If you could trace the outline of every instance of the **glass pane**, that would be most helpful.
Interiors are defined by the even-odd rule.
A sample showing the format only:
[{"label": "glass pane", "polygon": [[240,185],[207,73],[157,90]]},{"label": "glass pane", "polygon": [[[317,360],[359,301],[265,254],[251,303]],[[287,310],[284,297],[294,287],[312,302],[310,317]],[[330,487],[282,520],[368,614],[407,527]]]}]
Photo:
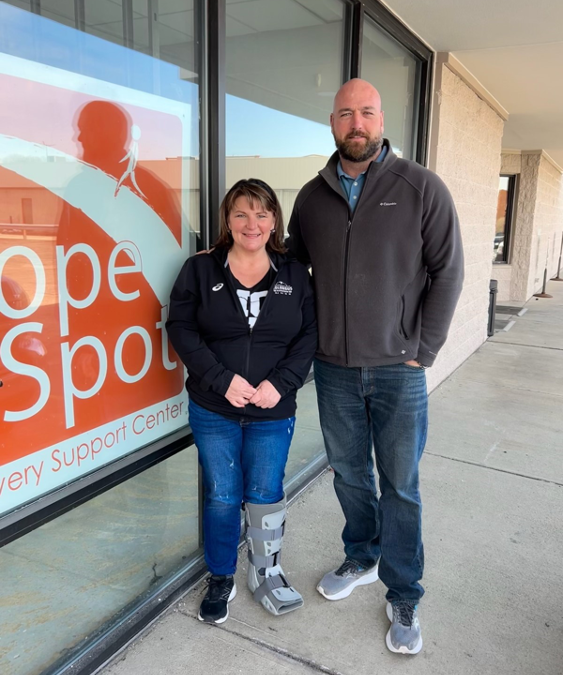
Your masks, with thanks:
[{"label": "glass pane", "polygon": [[91,636],[123,608],[160,584],[186,564],[198,547],[197,459],[195,450],[191,447],[0,549],[0,572],[3,581],[0,587],[0,671],[4,675],[29,675],[41,672],[84,639]]},{"label": "glass pane", "polygon": [[343,29],[344,3],[339,0],[255,0],[241,3],[228,1],[226,57],[227,83],[226,116],[226,182],[228,187],[241,178],[258,177],[269,183],[275,190],[281,202],[286,225],[299,189],[323,167],[335,148],[328,122],[334,96],[341,84],[344,34]]},{"label": "glass pane", "polygon": [[400,157],[413,160],[416,155],[416,143],[417,113],[419,104],[420,64],[409,52],[374,23],[369,17],[364,20],[363,32],[361,77],[369,81],[378,89],[382,100],[382,109],[385,113],[384,136],[389,139],[394,152]]},{"label": "glass pane", "polygon": [[[284,221],[287,226],[296,196],[303,185],[314,177],[335,150],[329,122],[334,97],[342,82],[345,4],[340,0],[255,0],[240,2],[227,0],[226,47],[227,96],[226,101],[226,188],[242,178],[256,177],[266,181],[276,192],[283,209]],[[299,391],[296,430],[286,471],[287,484],[324,451],[317,415],[314,383]]]},{"label": "glass pane", "polygon": [[[194,168],[198,151],[198,87],[194,67],[194,30],[178,19],[173,36],[163,29],[170,14],[147,17],[147,2],[135,2],[131,19],[145,21],[138,42],[147,53],[126,48],[122,2],[118,0],[88,0],[82,5],[71,0],[44,0],[37,4],[45,15],[23,10],[18,3],[0,2],[0,255],[0,479],[0,515],[187,425],[187,407],[183,366],[169,348],[164,328],[170,289],[183,261],[195,250],[199,204]],[[159,3],[172,12],[175,3]],[[166,50],[166,61],[158,57]]]},{"label": "glass pane", "polygon": [[505,246],[506,231],[509,203],[508,205],[509,186],[510,176],[500,176],[499,181],[499,187],[496,220],[496,230],[494,239],[493,256],[493,262],[504,262],[507,260]]}]

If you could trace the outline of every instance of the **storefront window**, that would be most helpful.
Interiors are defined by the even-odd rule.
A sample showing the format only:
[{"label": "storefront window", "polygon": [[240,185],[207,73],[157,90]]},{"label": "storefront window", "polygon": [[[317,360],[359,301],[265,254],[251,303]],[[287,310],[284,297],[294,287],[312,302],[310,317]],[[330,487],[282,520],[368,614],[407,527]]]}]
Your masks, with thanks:
[{"label": "storefront window", "polygon": [[286,226],[289,219],[295,198],[303,185],[314,177],[336,148],[328,125],[334,96],[342,82],[342,71],[344,35],[344,3],[340,0],[311,0],[305,3],[294,0],[260,0],[250,3],[227,2],[226,79],[226,187],[245,177],[260,177],[274,188],[282,205]]},{"label": "storefront window", "polygon": [[0,549],[0,672],[4,675],[26,675],[41,673],[68,651],[94,635],[116,615],[166,581],[177,570],[185,566],[198,546],[197,456],[193,447],[183,451]]},{"label": "storefront window", "polygon": [[[0,515],[103,466],[188,424],[183,366],[169,347],[164,328],[170,289],[182,262],[194,251],[198,225],[198,197],[191,170],[198,152],[197,123],[198,118],[193,29],[185,30],[194,13],[183,11],[175,20],[174,32],[166,26],[177,3],[161,2],[162,16],[148,20],[145,2],[126,3],[129,15],[120,2],[49,0],[29,7],[29,3],[0,2],[0,239],[0,491]],[[152,55],[128,48],[124,44],[152,45]]]},{"label": "storefront window", "polygon": [[[187,426],[187,404],[183,366],[169,346],[164,328],[170,289],[183,261],[195,251],[199,227],[199,200],[196,165],[199,152],[198,80],[195,67],[194,16],[187,2],[161,0],[158,7],[143,0],[44,0],[33,2],[0,2],[0,383],[0,516]],[[39,673],[114,621],[117,615],[186,566],[199,547],[198,476],[196,451],[192,446],[1,548],[0,631],[0,672],[7,673]]]},{"label": "storefront window", "polygon": [[502,175],[499,179],[498,201],[496,219],[496,230],[494,239],[493,254],[493,263],[509,263],[509,246],[513,213],[513,206],[515,190],[516,175]]},{"label": "storefront window", "polygon": [[419,100],[418,96],[421,66],[419,61],[404,47],[380,28],[370,18],[366,16],[363,27],[361,77],[372,83],[379,91],[385,116],[384,126],[385,130],[384,136],[389,139],[394,152],[399,156],[408,159],[416,159],[418,138],[416,134]]},{"label": "storefront window", "polygon": [[[344,3],[339,0],[310,0],[306,3],[289,0],[238,3],[228,1],[226,7],[226,89],[226,188],[242,178],[259,177],[273,187],[281,203],[287,227],[296,196],[303,185],[314,177],[335,150],[329,122],[334,97],[342,82],[344,50]],[[296,429],[286,473],[289,481],[324,452],[317,414],[314,384],[310,383],[299,392]]]}]

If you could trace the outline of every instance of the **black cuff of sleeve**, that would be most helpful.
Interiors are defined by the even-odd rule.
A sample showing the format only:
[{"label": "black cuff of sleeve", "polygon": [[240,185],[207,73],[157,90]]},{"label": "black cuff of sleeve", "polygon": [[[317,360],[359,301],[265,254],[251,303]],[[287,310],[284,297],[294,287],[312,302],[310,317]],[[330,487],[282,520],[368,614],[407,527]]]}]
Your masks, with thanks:
[{"label": "black cuff of sleeve", "polygon": [[287,392],[288,394],[288,389],[282,386],[278,379],[274,377],[272,375],[265,378],[273,385],[280,395],[282,398]]}]

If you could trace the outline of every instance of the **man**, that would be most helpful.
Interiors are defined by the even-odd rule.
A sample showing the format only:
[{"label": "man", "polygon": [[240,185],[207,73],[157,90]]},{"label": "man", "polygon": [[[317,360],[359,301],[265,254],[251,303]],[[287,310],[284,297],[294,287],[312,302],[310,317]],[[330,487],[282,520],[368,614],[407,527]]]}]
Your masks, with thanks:
[{"label": "man", "polygon": [[[382,135],[384,118],[378,91],[366,81],[354,78],[338,91],[330,121],[337,149],[324,169],[299,192],[290,222],[288,246],[301,261],[312,266],[317,302],[319,342],[314,368],[322,430],[330,464],[334,471],[334,486],[347,522],[342,534],[346,558],[340,567],[326,574],[316,588],[328,600],[344,599],[358,586],[372,583],[380,577],[387,587],[387,612],[391,625],[385,641],[392,652],[415,654],[421,650],[422,642],[417,607],[422,594],[423,554],[418,466],[425,445],[427,428],[427,395],[425,369],[432,365],[445,339],[463,283],[463,260],[458,221],[453,201],[445,185],[435,174],[416,163],[398,158]],[[379,476],[380,500],[375,487],[372,445]]]}]

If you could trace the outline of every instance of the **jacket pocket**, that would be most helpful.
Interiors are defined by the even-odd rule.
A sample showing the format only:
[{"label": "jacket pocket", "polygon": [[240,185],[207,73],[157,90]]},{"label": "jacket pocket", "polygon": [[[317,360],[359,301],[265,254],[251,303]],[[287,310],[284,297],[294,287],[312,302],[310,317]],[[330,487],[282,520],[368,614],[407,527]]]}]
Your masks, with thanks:
[{"label": "jacket pocket", "polygon": [[396,324],[396,331],[401,338],[405,341],[409,340],[409,336],[406,331],[404,322],[405,310],[405,297],[402,295],[398,303],[397,315]]}]

